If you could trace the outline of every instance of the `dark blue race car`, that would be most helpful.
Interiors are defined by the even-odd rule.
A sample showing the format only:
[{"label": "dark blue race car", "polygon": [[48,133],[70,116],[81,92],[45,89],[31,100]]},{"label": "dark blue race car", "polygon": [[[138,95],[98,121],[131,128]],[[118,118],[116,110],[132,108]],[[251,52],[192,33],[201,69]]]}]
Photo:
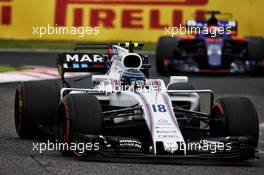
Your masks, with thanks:
[{"label": "dark blue race car", "polygon": [[210,15],[209,20],[191,20],[187,21],[186,28],[193,33],[191,36],[181,37],[164,36],[160,38],[157,45],[156,56],[157,69],[160,74],[177,73],[183,72],[184,73],[251,73],[257,75],[262,75],[264,72],[264,39],[261,37],[237,37],[237,21],[218,20],[216,17],[222,13],[218,11],[207,11],[206,14]]}]

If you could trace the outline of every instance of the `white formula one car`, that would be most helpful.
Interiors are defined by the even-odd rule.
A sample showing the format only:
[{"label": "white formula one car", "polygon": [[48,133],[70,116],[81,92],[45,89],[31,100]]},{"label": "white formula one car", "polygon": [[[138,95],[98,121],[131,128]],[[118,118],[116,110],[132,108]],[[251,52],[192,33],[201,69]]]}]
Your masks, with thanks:
[{"label": "white formula one car", "polygon": [[[147,56],[134,52],[134,49],[144,47],[141,43],[127,42],[129,43],[113,43],[106,46],[99,45],[93,46],[82,44],[78,46],[74,52],[59,54],[57,67],[63,83],[62,89],[57,83],[45,81],[33,82],[23,82],[18,85],[15,98],[15,118],[16,130],[20,138],[32,139],[50,135],[57,142],[62,144],[67,148],[60,151],[65,155],[71,154],[87,158],[96,158],[100,157],[112,158],[153,159],[170,160],[181,158],[230,159],[243,160],[255,158],[259,134],[257,113],[251,101],[244,97],[227,97],[214,100],[214,93],[210,90],[195,90],[186,77],[172,76],[167,86],[162,79],[148,79],[150,67]],[[79,88],[72,88],[69,82],[64,77],[65,72],[102,72],[92,75],[92,82],[90,86]],[[209,113],[200,112],[201,102],[201,94],[208,94]],[[97,149],[82,150],[78,148],[73,150],[68,146],[74,144],[89,143]],[[91,53],[85,49],[98,49],[107,48],[107,54]]]}]

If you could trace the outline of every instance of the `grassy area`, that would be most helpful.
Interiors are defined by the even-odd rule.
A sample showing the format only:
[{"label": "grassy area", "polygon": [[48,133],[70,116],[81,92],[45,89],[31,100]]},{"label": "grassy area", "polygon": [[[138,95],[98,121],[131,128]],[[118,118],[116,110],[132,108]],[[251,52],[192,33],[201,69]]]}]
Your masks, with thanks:
[{"label": "grassy area", "polygon": [[[33,49],[31,50],[38,49],[42,49],[61,50],[70,50],[74,48],[75,43],[77,43],[77,41],[50,41],[44,40],[46,41],[32,40],[0,40],[0,49]],[[156,46],[156,44],[152,43],[144,43],[144,47],[143,50],[146,51],[154,51]]]},{"label": "grassy area", "polygon": [[0,65],[0,73],[7,72],[15,71],[19,71],[23,69],[20,67],[10,66],[4,65]]}]

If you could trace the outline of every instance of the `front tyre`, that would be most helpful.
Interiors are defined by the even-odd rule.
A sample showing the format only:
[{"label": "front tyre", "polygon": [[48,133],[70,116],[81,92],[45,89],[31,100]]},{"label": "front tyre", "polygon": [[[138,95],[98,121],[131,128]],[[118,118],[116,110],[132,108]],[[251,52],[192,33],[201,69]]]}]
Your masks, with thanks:
[{"label": "front tyre", "polygon": [[[56,140],[60,143],[65,143],[69,145],[72,143],[76,143],[76,138],[74,137],[78,134],[82,134],[99,135],[102,129],[102,110],[101,105],[95,96],[84,93],[79,94],[69,94],[64,97],[60,103],[58,109],[55,123],[56,127]],[[70,155],[73,151],[65,149],[61,151],[63,155]]]},{"label": "front tyre", "polygon": [[258,115],[255,108],[251,101],[245,97],[225,97],[217,100],[212,110],[212,119],[219,119],[218,123],[212,120],[210,127],[211,135],[215,137],[220,136],[218,137],[235,136],[249,136],[254,140],[253,143],[256,149],[258,145],[259,133]]}]

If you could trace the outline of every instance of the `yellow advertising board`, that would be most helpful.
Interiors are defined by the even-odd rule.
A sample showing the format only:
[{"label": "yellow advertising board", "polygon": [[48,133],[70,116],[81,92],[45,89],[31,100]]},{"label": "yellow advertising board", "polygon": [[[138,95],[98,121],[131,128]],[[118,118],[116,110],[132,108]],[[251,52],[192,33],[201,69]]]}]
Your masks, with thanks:
[{"label": "yellow advertising board", "polygon": [[259,36],[264,36],[264,23],[261,22],[264,15],[264,1],[262,0],[174,0],[44,0],[0,0],[0,39],[31,39],[54,40],[64,40],[68,39],[73,40],[101,41],[116,40],[125,40],[148,41],[155,42],[159,36],[164,35],[165,31],[165,26],[177,26],[180,24],[184,24],[187,19],[204,18],[204,11],[209,10],[219,10],[223,12],[232,14],[232,20],[238,21],[238,31],[239,35],[246,36],[252,35]]}]

